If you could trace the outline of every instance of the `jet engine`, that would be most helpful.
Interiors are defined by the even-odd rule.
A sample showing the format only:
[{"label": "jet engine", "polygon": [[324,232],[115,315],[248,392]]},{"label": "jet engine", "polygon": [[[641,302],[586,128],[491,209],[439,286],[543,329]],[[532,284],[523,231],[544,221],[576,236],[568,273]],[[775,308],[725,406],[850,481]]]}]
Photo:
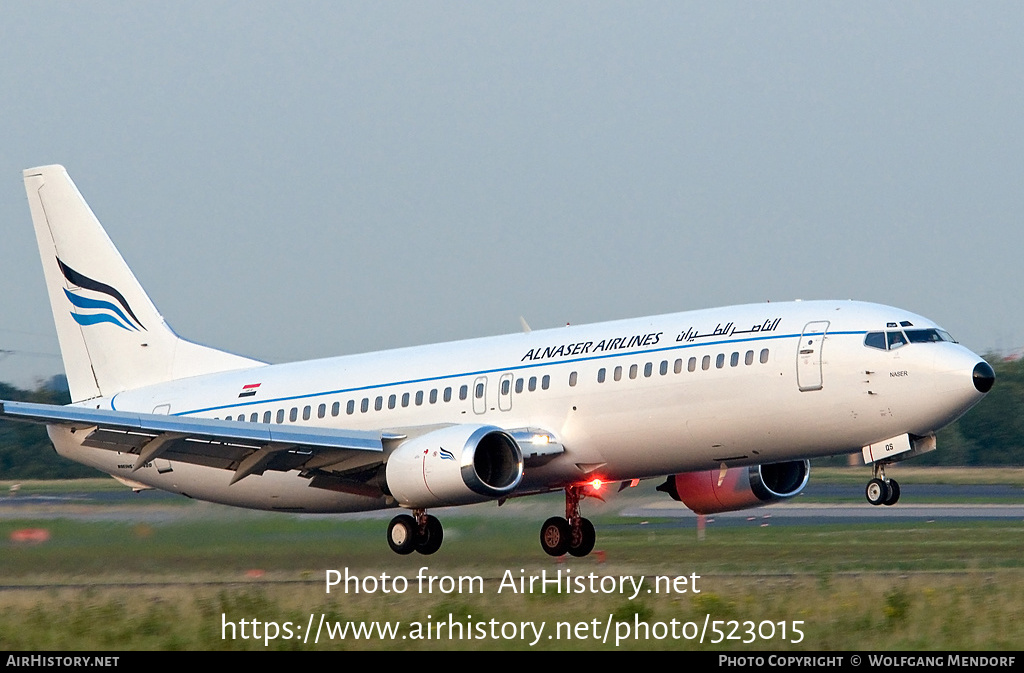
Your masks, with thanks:
[{"label": "jet engine", "polygon": [[386,488],[402,507],[419,508],[477,503],[507,496],[518,486],[523,476],[524,462],[521,448],[511,435],[497,427],[484,425],[456,425],[427,433],[404,442],[389,456],[385,468]]},{"label": "jet engine", "polygon": [[700,514],[710,514],[756,507],[793,497],[802,491],[809,478],[809,462],[805,460],[671,475],[657,490],[668,493],[672,498],[683,503],[694,512]]}]

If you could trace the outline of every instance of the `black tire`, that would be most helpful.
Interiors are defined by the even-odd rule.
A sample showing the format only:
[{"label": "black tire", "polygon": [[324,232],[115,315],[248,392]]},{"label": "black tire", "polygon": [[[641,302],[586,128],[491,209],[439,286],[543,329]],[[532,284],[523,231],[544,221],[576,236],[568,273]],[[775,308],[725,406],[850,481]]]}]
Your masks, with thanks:
[{"label": "black tire", "polygon": [[431,555],[440,549],[443,539],[443,529],[442,525],[438,519],[431,515],[426,516],[426,528],[424,537],[417,542],[416,547],[416,551],[424,555]]},{"label": "black tire", "polygon": [[388,526],[387,535],[388,544],[395,553],[402,555],[406,555],[411,553],[417,548],[417,527],[415,519],[411,516],[403,514],[395,517]]},{"label": "black tire", "polygon": [[884,505],[891,506],[897,503],[900,497],[900,488],[898,483],[896,480],[890,479],[888,485],[890,493],[888,498],[885,500]]},{"label": "black tire", "polygon": [[869,503],[876,506],[884,504],[890,495],[890,490],[888,486],[883,480],[875,478],[868,482],[865,493],[867,499]]},{"label": "black tire", "polygon": [[568,523],[566,519],[559,517],[552,517],[545,521],[541,528],[540,535],[540,539],[541,545],[544,551],[551,556],[557,557],[565,554],[568,550],[571,542],[572,534]]},{"label": "black tire", "polygon": [[577,535],[571,535],[571,542],[567,552],[576,557],[583,557],[588,555],[593,549],[596,543],[596,530],[592,523],[589,519],[583,518],[580,521],[580,529]]}]

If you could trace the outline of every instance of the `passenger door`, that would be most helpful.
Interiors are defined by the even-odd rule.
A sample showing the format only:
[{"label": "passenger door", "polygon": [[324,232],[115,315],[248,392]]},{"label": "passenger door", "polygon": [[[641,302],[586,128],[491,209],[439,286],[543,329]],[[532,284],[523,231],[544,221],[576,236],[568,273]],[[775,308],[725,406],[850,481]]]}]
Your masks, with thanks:
[{"label": "passenger door", "polygon": [[473,401],[473,409],[476,414],[482,414],[486,412],[487,406],[486,402],[487,388],[487,377],[481,376],[474,381],[472,393]]},{"label": "passenger door", "polygon": [[799,391],[812,391],[819,390],[823,387],[822,368],[822,352],[824,340],[830,321],[814,321],[806,324],[801,335],[798,345],[797,358],[797,376]]},{"label": "passenger door", "polygon": [[500,411],[507,411],[511,410],[512,402],[513,373],[507,373],[502,375],[499,381],[499,393],[498,406]]}]

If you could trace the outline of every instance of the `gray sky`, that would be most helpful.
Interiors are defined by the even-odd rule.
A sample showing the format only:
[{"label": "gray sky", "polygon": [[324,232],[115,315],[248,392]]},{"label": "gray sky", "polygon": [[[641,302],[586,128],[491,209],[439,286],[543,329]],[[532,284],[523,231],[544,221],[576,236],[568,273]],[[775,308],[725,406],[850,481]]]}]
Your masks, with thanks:
[{"label": "gray sky", "polygon": [[7,2],[0,6],[0,262],[9,278],[0,313],[0,348],[17,351],[0,361],[0,379],[24,383],[62,371],[21,178],[23,167],[62,162],[171,326],[190,339],[270,361],[285,361],[517,331],[521,314],[536,328],[771,299],[856,298],[899,306],[933,318],[975,351],[1023,346],[1024,228],[1024,5],[1017,3],[766,3],[208,2]]}]

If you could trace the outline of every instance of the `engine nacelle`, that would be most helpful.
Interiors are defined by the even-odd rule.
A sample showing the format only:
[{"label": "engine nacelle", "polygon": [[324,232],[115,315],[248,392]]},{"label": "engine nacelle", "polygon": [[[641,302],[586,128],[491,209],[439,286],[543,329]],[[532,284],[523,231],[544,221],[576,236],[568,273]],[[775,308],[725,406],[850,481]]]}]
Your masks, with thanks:
[{"label": "engine nacelle", "polygon": [[668,493],[673,499],[680,501],[697,514],[710,514],[756,507],[793,497],[802,491],[809,478],[809,462],[804,460],[727,469],[724,473],[718,470],[671,475],[657,490]]},{"label": "engine nacelle", "polygon": [[507,496],[518,486],[522,478],[524,466],[522,450],[510,434],[494,426],[478,425],[456,425],[427,433],[404,442],[389,457],[385,467],[386,488],[401,506],[412,508],[420,508],[477,503]]}]

